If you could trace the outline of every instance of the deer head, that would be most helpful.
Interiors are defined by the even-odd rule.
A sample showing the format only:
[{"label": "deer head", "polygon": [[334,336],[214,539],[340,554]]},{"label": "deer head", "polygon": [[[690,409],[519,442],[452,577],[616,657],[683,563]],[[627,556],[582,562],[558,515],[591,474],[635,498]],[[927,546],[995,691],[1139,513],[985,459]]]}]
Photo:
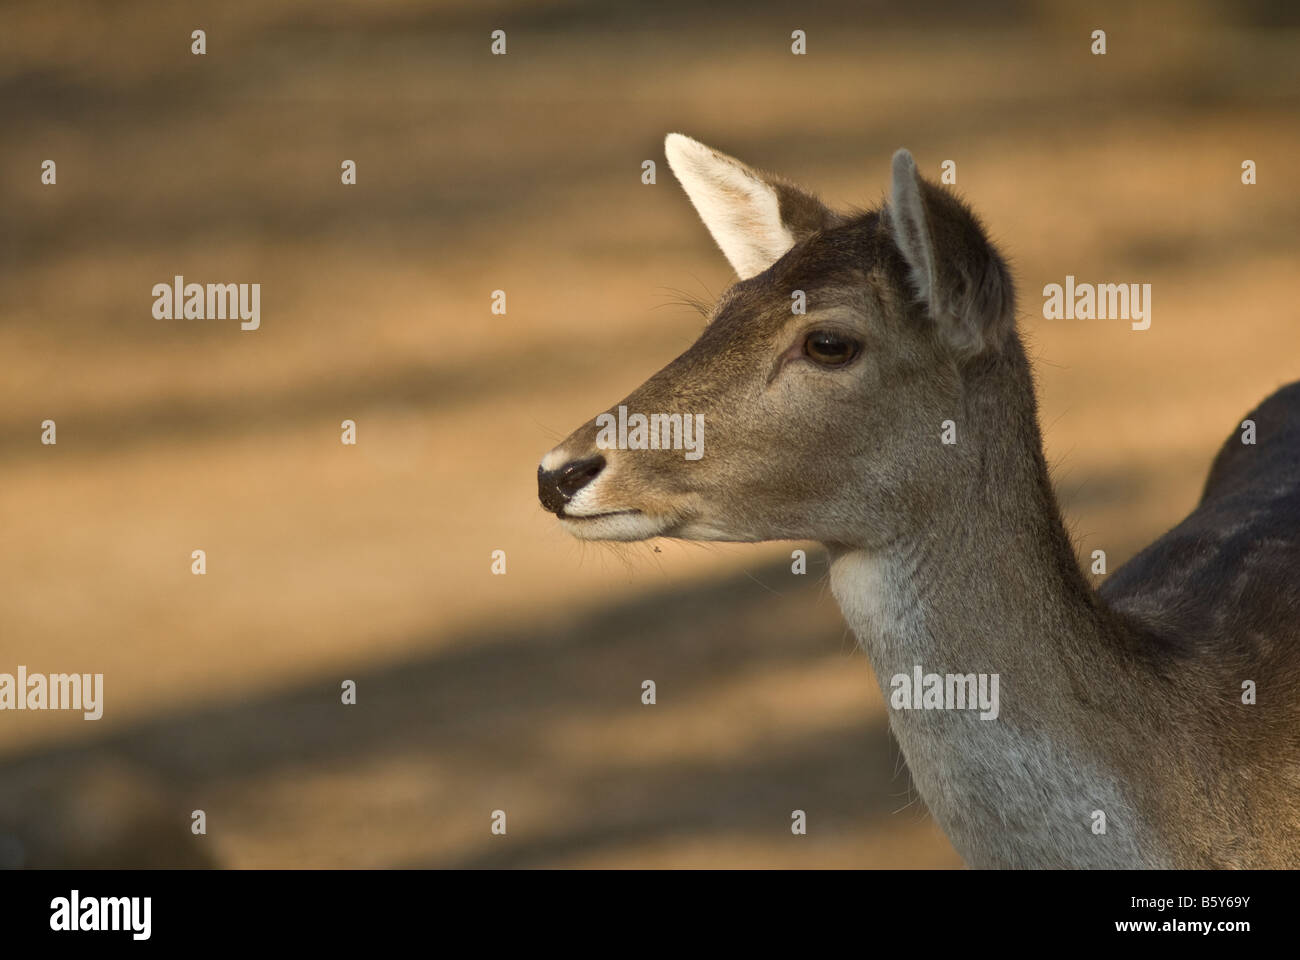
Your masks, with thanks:
[{"label": "deer head", "polygon": [[[893,157],[891,199],[882,209],[854,215],[835,214],[812,195],[676,133],[665,145],[669,165],[740,279],[721,296],[697,342],[614,407],[580,428],[542,458],[538,476],[540,501],[579,539],[637,540],[660,536],[688,539],[752,541],[795,539],[867,547],[899,537],[977,475],[981,443],[940,444],[941,424],[958,420],[972,383],[1009,353],[1023,356],[1014,333],[1013,291],[1007,269],[970,211],[949,192],[919,177],[911,155],[902,149]],[[676,416],[702,434],[698,459],[678,441]],[[622,432],[635,415],[660,415],[646,430]]]}]

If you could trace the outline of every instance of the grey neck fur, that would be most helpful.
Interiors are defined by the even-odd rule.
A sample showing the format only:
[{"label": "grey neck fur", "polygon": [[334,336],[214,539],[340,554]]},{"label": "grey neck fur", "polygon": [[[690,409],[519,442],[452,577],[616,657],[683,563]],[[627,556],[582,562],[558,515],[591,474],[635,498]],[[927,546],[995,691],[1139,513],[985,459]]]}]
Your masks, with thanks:
[{"label": "grey neck fur", "polygon": [[[1081,672],[1109,674],[1116,684],[1140,684],[1143,678],[1103,665],[1112,656],[1112,623],[1079,570],[1047,479],[1025,361],[1018,355],[1011,360],[1027,376],[1012,390],[1029,391],[1029,397],[1007,397],[1007,379],[993,377],[968,391],[963,414],[964,443],[983,444],[979,474],[943,515],[928,517],[911,534],[882,547],[830,546],[832,589],[847,619],[869,656],[888,702],[890,678],[920,665],[926,673],[999,673],[1001,710],[997,719],[982,719],[975,711],[891,710],[891,723],[916,783],[935,817],[968,863],[975,867],[1164,866],[1170,862],[1106,753],[1131,738],[1098,702],[1112,697],[1082,693]],[[1094,834],[1092,813],[1105,812],[1106,834]],[[1007,413],[1028,406],[1028,417],[1008,425]],[[1137,691],[1115,691],[1118,702]]]}]

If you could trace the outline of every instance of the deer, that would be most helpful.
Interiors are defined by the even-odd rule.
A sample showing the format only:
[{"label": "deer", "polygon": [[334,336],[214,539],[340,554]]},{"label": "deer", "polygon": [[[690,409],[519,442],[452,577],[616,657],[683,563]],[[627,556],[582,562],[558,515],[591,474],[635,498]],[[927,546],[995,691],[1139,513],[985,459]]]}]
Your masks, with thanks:
[{"label": "deer", "polygon": [[619,403],[629,411],[679,411],[702,415],[703,455],[692,461],[670,447],[604,443],[593,419],[543,456],[538,469],[539,502],[581,541],[811,541],[825,545],[830,588],[889,702],[888,678],[924,669],[1000,676],[1000,711],[992,718],[966,710],[889,710],[889,724],[917,792],[968,868],[1268,868],[1300,866],[1300,381],[1278,389],[1247,416],[1257,434],[1252,445],[1234,428],[1214,459],[1199,502],[1186,518],[1094,587],[1067,532],[1045,458],[1032,368],[1017,323],[1016,295],[1009,267],[964,199],[921,176],[909,151],[894,153],[888,194],[867,212],[835,213],[809,192],[677,133],[665,138],[667,162],[738,279],[715,302],[697,341]]}]

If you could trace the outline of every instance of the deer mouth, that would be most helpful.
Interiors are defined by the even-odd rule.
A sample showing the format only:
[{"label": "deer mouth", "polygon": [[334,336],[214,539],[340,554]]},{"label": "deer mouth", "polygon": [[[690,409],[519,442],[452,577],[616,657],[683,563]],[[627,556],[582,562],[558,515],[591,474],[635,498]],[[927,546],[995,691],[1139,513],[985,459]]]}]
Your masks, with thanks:
[{"label": "deer mouth", "polygon": [[592,514],[568,514],[562,509],[556,513],[558,519],[566,521],[579,521],[598,520],[612,517],[639,514],[643,512],[638,509],[627,509],[610,511]]},{"label": "deer mouth", "polygon": [[624,509],[591,514],[576,515],[558,511],[557,517],[564,528],[576,538],[586,540],[604,540],[630,542],[645,540],[664,535],[669,525],[662,519],[651,516],[638,509]]}]

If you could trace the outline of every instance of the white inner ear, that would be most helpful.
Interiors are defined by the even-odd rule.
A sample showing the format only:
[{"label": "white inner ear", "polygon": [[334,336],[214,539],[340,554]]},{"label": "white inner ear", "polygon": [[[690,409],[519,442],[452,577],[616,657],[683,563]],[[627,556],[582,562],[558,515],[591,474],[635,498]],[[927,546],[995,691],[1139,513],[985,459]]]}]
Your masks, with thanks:
[{"label": "white inner ear", "polygon": [[907,150],[899,149],[892,159],[891,222],[895,241],[911,268],[914,283],[921,299],[927,302],[931,300],[934,287],[934,255],[914,160]]},{"label": "white inner ear", "polygon": [[665,142],[665,151],[669,164],[712,236],[741,279],[753,276],[768,268],[794,245],[794,237],[781,220],[778,195],[774,187],[742,163],[681,134],[669,134]]}]

